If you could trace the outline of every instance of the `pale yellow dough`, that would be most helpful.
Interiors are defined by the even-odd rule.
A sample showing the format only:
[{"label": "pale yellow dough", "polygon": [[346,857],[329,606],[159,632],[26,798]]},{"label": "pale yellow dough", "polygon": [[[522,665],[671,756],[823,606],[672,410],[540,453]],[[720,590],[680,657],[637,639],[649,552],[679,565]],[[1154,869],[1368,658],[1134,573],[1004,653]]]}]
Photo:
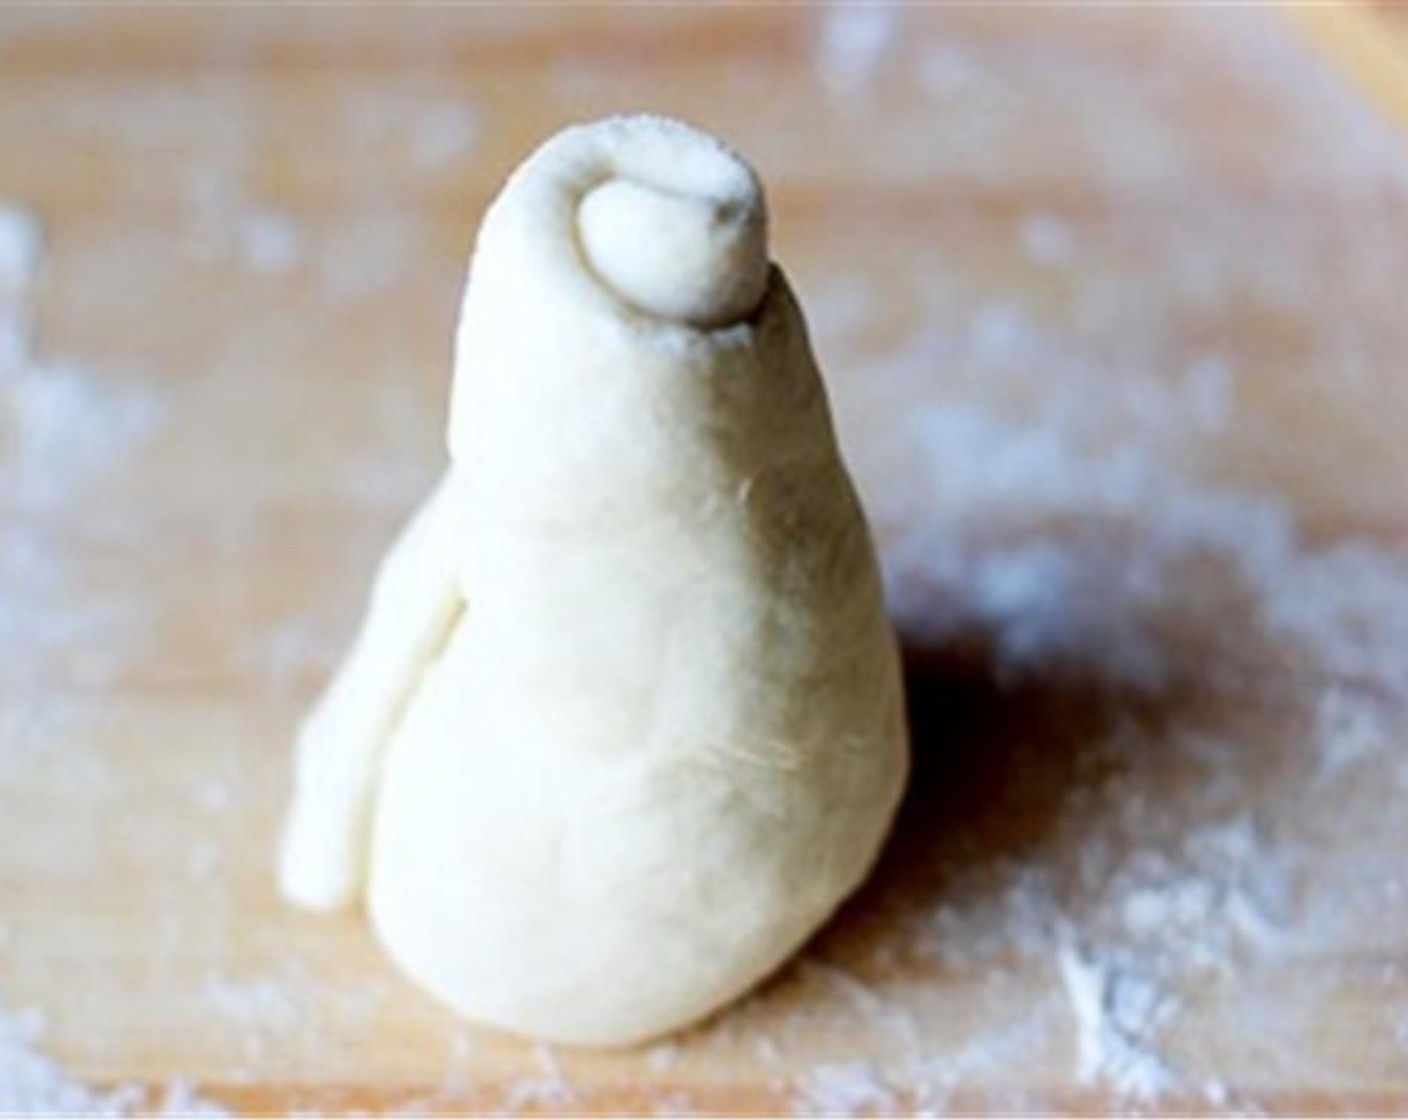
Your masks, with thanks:
[{"label": "pale yellow dough", "polygon": [[739,995],[781,964],[865,876],[889,827],[906,776],[907,744],[896,643],[884,612],[872,544],[835,440],[825,395],[798,308],[781,272],[767,263],[765,200],[751,168],[712,137],[667,119],[631,116],[568,129],[547,142],[514,174],[484,219],[458,328],[448,474],[384,560],[356,646],[300,733],[296,793],[282,853],[281,887],[292,902],[326,909],[366,900],[378,937],[403,969],[465,1016],[559,1042],[629,1044],[684,1026]]}]

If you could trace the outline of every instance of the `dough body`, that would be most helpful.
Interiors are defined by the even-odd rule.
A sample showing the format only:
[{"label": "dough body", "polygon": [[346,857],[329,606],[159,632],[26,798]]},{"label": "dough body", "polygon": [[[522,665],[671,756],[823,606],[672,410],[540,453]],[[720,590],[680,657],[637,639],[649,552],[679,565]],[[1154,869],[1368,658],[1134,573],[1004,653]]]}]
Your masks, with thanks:
[{"label": "dough body", "polygon": [[634,1043],[685,1025],[747,990],[789,956],[866,874],[887,831],[905,780],[907,745],[896,645],[883,608],[871,541],[839,451],[801,317],[781,272],[766,265],[764,200],[749,168],[710,137],[669,121],[635,116],[571,129],[550,140],[516,173],[484,219],[459,328],[448,477],[385,561],[359,643],[302,733],[297,795],[283,854],[284,892],[309,906],[346,905],[364,890],[374,925],[387,950],[408,972],[466,1016],[557,1041],[590,1044]]}]

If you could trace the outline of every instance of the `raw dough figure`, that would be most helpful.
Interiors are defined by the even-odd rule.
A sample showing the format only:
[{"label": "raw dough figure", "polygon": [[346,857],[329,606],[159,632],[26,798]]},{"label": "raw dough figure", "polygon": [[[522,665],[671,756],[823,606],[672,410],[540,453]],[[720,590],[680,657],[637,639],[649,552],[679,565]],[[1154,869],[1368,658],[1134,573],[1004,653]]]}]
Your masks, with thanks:
[{"label": "raw dough figure", "polygon": [[332,909],[366,897],[376,931],[394,959],[465,1016],[567,1043],[636,1042],[688,1024],[748,989],[787,958],[865,876],[889,827],[905,778],[907,745],[896,645],[883,609],[872,544],[838,448],[802,319],[782,273],[767,263],[765,201],[751,168],[713,138],[670,120],[631,116],[568,129],[545,144],[513,176],[484,219],[459,324],[447,477],[386,558],[356,647],[301,732],[296,792],[282,856],[282,890],[297,904]]}]

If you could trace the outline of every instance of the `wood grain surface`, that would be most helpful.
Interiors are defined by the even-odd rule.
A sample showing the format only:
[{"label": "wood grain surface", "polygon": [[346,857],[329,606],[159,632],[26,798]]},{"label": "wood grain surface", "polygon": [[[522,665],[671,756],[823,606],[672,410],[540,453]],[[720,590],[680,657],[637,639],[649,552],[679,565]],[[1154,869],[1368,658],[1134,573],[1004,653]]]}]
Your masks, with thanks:
[{"label": "wood grain surface", "polygon": [[[1266,10],[561,6],[0,8],[0,200],[34,214],[46,233],[34,339],[0,379],[0,1020],[32,1007],[46,1025],[32,1044],[87,1086],[192,1091],[235,1110],[611,1111],[1166,1110],[1401,1111],[1408,1108],[1408,161],[1403,133],[1288,20]],[[359,916],[307,917],[280,906],[271,876],[295,724],[350,637],[376,557],[440,469],[449,345],[466,255],[481,211],[506,172],[563,122],[636,107],[676,114],[719,132],[753,160],[768,184],[775,249],[807,307],[846,448],[874,522],[909,671],[916,772],[897,830],[872,880],[792,965],[754,996],[668,1046],[641,1053],[556,1052],[456,1021],[387,966]]]}]

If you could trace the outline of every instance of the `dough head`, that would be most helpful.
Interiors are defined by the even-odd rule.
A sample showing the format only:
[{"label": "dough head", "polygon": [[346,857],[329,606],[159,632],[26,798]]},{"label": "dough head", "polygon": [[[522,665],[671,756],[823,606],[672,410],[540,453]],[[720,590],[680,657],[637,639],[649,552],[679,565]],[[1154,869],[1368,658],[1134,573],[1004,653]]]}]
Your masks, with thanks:
[{"label": "dough head", "polygon": [[588,192],[578,210],[578,228],[584,257],[599,279],[627,303],[647,313],[706,329],[725,326],[749,316],[764,296],[768,279],[766,220],[761,195],[750,175],[738,174],[731,157],[720,150],[708,150],[706,159],[649,169],[653,179],[614,177]]},{"label": "dough head", "polygon": [[[744,328],[759,323],[779,286],[768,254],[766,201],[760,180],[743,158],[710,134],[674,120],[642,113],[569,127],[546,141],[514,172],[486,214],[474,251],[456,339],[455,375],[448,435],[452,458],[461,463],[488,457],[490,468],[470,471],[470,477],[505,485],[495,462],[509,455],[531,469],[579,475],[566,444],[594,429],[600,418],[672,380],[687,422],[700,416],[697,403],[683,402],[692,374],[716,361],[717,347],[752,348]],[[543,483],[547,491],[564,492],[555,480]]]}]

